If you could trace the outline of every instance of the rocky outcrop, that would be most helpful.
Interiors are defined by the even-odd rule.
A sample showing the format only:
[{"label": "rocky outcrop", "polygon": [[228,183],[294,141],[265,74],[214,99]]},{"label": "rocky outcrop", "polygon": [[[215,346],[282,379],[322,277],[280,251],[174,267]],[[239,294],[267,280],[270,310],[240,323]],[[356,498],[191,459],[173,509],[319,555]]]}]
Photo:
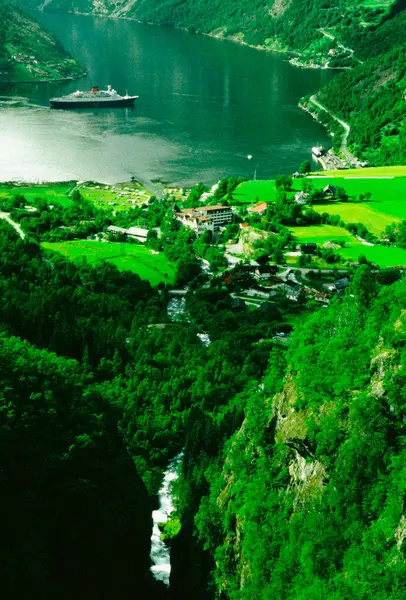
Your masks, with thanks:
[{"label": "rocky outcrop", "polygon": [[290,6],[291,4],[291,0],[275,0],[270,10],[270,14],[273,18],[277,18],[282,16]]}]

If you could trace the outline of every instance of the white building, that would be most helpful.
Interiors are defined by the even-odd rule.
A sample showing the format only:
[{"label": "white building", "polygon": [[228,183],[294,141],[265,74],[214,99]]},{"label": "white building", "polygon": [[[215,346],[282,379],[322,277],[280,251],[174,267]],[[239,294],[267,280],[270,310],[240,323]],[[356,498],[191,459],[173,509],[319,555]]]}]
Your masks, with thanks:
[{"label": "white building", "polygon": [[107,229],[107,233],[119,234],[142,242],[146,242],[147,237],[148,233],[148,230],[137,227],[131,227],[127,229],[111,225]]},{"label": "white building", "polygon": [[206,206],[195,208],[185,209],[175,214],[176,219],[184,225],[192,228],[199,233],[209,230],[213,232],[219,228],[233,222],[233,215],[230,207],[222,205],[216,205],[214,206]]},{"label": "white building", "polygon": [[302,191],[296,193],[294,198],[294,202],[300,205],[302,205],[306,204],[309,196],[310,195]]},{"label": "white building", "polygon": [[125,232],[128,237],[136,239],[142,242],[146,242],[148,231],[149,230],[137,227],[131,227]]}]

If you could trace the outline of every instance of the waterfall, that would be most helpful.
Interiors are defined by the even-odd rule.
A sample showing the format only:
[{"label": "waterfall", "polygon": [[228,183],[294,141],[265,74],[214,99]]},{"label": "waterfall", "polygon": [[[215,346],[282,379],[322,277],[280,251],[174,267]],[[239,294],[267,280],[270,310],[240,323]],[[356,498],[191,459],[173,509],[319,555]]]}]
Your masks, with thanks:
[{"label": "waterfall", "polygon": [[159,509],[152,512],[153,524],[153,529],[151,539],[151,550],[150,557],[152,562],[151,571],[155,579],[164,582],[168,587],[169,585],[171,567],[170,558],[170,549],[161,539],[161,533],[158,524],[167,522],[174,507],[172,501],[170,486],[179,476],[178,470],[183,457],[183,452],[181,452],[170,461],[164,476],[163,482],[158,494],[159,498]]}]

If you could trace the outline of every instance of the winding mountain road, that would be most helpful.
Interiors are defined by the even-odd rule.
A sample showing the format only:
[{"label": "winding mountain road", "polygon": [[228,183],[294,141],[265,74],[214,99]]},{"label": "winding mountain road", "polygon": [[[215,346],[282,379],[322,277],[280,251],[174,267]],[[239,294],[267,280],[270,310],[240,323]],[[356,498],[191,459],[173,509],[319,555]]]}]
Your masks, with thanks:
[{"label": "winding mountain road", "polygon": [[350,48],[346,47],[338,41],[336,37],[331,34],[327,32],[323,29],[319,29],[320,33],[326,37],[336,42],[338,47],[342,50],[346,52],[348,52],[349,56],[358,62],[358,63],[363,64],[363,62],[355,57],[354,54],[354,50]]},{"label": "winding mountain road", "polygon": [[320,109],[327,113],[337,122],[344,128],[345,132],[341,144],[341,150],[343,154],[349,163],[350,166],[353,167],[358,168],[359,166],[357,159],[350,153],[347,147],[347,143],[350,130],[350,126],[342,120],[337,117],[317,100],[315,95],[310,96],[310,102]]}]

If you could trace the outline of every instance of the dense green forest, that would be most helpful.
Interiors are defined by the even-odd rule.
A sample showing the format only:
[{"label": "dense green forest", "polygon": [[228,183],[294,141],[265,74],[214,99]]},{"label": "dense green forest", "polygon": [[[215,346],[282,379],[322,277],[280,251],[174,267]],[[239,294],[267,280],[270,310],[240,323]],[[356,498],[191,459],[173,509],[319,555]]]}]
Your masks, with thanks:
[{"label": "dense green forest", "polygon": [[[187,524],[192,517],[199,538],[216,565],[212,571],[213,597],[220,599],[270,598],[277,599],[402,599],[406,595],[405,528],[404,503],[405,493],[404,400],[405,330],[404,313],[406,286],[404,281],[383,288],[367,267],[361,267],[355,275],[350,291],[343,299],[316,313],[294,332],[288,352],[272,349],[262,385],[250,385],[223,410],[223,418],[209,412],[195,413],[189,425],[183,476],[180,486],[179,512]],[[224,444],[221,433],[231,411],[241,415],[241,422]]]},{"label": "dense green forest", "polygon": [[[172,547],[171,597],[213,600],[335,598],[399,600],[406,595],[404,432],[405,307],[406,283],[362,264],[356,271],[348,292],[312,314],[295,328],[286,345],[273,340],[281,327],[282,309],[270,304],[263,310],[233,310],[229,293],[215,277],[209,289],[198,288],[187,297],[188,320],[176,323],[167,319],[167,289],[156,290],[132,273],[120,272],[109,264],[74,264],[43,251],[35,239],[20,240],[10,226],[0,225],[0,280],[2,300],[0,350],[2,387],[0,419],[3,525],[2,588],[7,598],[35,597],[86,598],[128,597],[134,590],[147,599],[167,596],[148,576],[151,511],[167,461],[184,447],[183,467],[176,488],[176,511],[168,531]],[[203,331],[210,335],[211,345],[203,346],[196,334]]]},{"label": "dense green forest", "polygon": [[[188,420],[194,410],[218,411],[251,380],[260,378],[267,363],[267,345],[257,347],[258,339],[278,329],[279,311],[257,311],[239,316],[231,310],[229,295],[222,291],[195,298],[189,309],[196,316],[192,324],[169,324],[166,312],[167,297],[136,277],[103,262],[95,266],[77,265],[43,252],[35,240],[19,240],[10,226],[1,224],[0,244],[2,398],[1,406],[2,466],[1,471],[3,514],[9,516],[2,565],[2,584],[6,597],[24,598],[28,587],[36,597],[112,597],[113,592],[125,598],[133,587],[154,598],[147,575],[152,504],[167,460],[183,447]],[[196,335],[203,323],[213,338],[213,345],[205,349]],[[224,430],[231,434],[235,421],[230,418]],[[98,571],[107,575],[95,580]]]},{"label": "dense green forest", "polygon": [[[0,404],[2,539],[1,564],[1,591],[5,598],[109,598],[117,593],[122,598],[133,592],[135,577],[146,594],[151,512],[151,503],[145,486],[137,473],[117,428],[117,409],[93,389],[96,380],[111,372],[116,343],[120,336],[119,321],[133,318],[127,307],[146,302],[150,287],[141,283],[138,291],[135,277],[127,287],[124,279],[109,279],[109,274],[85,269],[79,272],[68,264],[55,264],[47,261],[35,243],[17,241],[14,230],[1,226],[0,277],[2,302],[0,348],[1,397]],[[93,374],[90,366],[99,365]],[[120,302],[120,289],[125,298]]]}]

